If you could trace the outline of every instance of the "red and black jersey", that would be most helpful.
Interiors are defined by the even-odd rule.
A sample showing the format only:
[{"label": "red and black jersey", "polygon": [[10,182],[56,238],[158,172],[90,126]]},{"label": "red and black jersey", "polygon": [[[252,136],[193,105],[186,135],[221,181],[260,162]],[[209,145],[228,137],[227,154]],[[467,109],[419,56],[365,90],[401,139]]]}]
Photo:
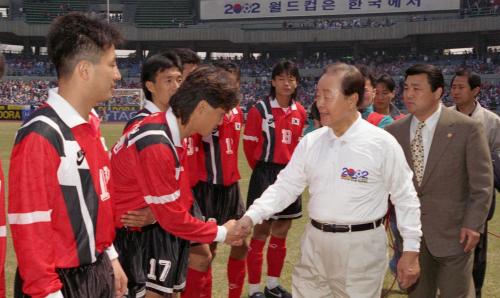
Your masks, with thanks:
[{"label": "red and black jersey", "polygon": [[199,134],[195,134],[188,137],[183,140],[184,149],[184,156],[182,157],[183,163],[184,168],[188,174],[189,179],[189,183],[191,188],[195,186],[201,178],[201,171],[204,166],[203,157],[202,140],[202,136]]},{"label": "red and black jersey", "polygon": [[144,108],[138,111],[126,124],[123,130],[123,134],[124,133],[134,125],[146,117],[152,114],[157,112],[161,112],[161,110],[151,101],[146,99],[145,103]]},{"label": "red and black jersey", "polygon": [[149,206],[161,227],[170,233],[178,237],[202,243],[211,243],[217,235],[217,224],[210,221],[206,223],[194,217],[190,214],[193,198],[186,171],[183,169],[181,156],[185,154],[179,135],[179,131],[175,116],[170,109],[168,112],[156,113],[144,119],[132,130],[127,132],[113,148],[112,153],[112,161],[113,181],[116,193],[115,207],[116,213],[115,223],[118,228],[122,226],[119,219],[124,212]]},{"label": "red and black jersey", "polygon": [[5,198],[5,181],[3,173],[1,159],[0,161],[0,298],[5,298],[6,293],[5,290],[5,269],[6,247],[6,240],[7,230],[6,225],[5,204],[4,206]]},{"label": "red and black jersey", "polygon": [[202,163],[199,168],[200,180],[210,183],[215,184],[228,186],[236,182],[240,179],[240,174],[238,170],[238,155],[239,141],[243,118],[241,108],[233,108],[231,112],[224,116],[222,124],[217,127],[209,136],[202,138],[203,152],[202,159]]},{"label": "red and black jersey", "polygon": [[305,110],[301,104],[293,101],[289,108],[281,108],[276,99],[271,100],[267,99],[258,102],[251,108],[248,114],[243,140],[244,150],[247,160],[252,169],[258,161],[267,162],[278,164],[287,164],[291,158],[293,152],[301,138],[304,126],[307,120],[307,116]]},{"label": "red and black jersey", "polygon": [[131,127],[146,117],[152,114],[148,109],[144,108],[140,110],[126,123],[126,124],[123,130],[123,132],[126,132]]},{"label": "red and black jersey", "polygon": [[100,135],[92,124],[86,121],[72,108],[70,104],[54,92],[49,92],[49,101],[32,114],[18,131],[11,157],[9,180],[9,204],[8,217],[11,228],[20,274],[24,282],[23,292],[32,297],[44,297],[59,290],[62,286],[55,268],[73,268],[94,263],[99,255],[106,250],[113,258],[117,256],[112,245],[115,231],[113,226],[112,193],[110,186],[110,165],[108,156],[101,142]]}]

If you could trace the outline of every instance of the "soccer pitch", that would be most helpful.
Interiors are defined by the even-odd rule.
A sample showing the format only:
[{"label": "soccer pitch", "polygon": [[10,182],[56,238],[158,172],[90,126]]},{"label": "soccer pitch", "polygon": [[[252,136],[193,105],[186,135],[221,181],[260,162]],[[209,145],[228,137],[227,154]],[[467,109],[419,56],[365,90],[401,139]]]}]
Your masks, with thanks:
[{"label": "soccer pitch", "polygon": [[[285,265],[282,275],[282,283],[287,289],[291,289],[291,275],[293,267],[299,257],[300,238],[303,231],[304,227],[308,221],[307,212],[307,204],[308,196],[306,192],[304,196],[304,216],[300,219],[294,221],[287,240],[287,256]],[[488,265],[485,283],[482,296],[486,298],[495,297],[500,298],[500,239],[489,234],[488,245]],[[219,245],[216,257],[213,266],[213,297],[217,298],[222,297],[227,297],[226,266],[229,250],[227,245]],[[8,178],[9,159],[14,139],[15,133],[21,122],[1,122],[0,127],[0,156],[2,160],[4,175]],[[9,232],[8,238],[8,242],[6,266],[6,277],[7,297],[12,297],[13,293],[12,289],[16,267],[16,260]],[[251,172],[243,155],[242,146],[240,146],[239,168],[242,177],[240,183],[242,195],[246,199],[249,179]],[[119,137],[124,124],[103,124],[102,129],[103,135],[106,139],[109,149]],[[500,234],[500,218],[497,214],[489,224],[489,230],[498,235]],[[384,297],[405,297],[399,290],[395,284],[391,292]],[[385,279],[384,292],[392,286],[394,278],[389,273]],[[266,268],[264,268],[262,281],[265,282],[265,278]]]}]

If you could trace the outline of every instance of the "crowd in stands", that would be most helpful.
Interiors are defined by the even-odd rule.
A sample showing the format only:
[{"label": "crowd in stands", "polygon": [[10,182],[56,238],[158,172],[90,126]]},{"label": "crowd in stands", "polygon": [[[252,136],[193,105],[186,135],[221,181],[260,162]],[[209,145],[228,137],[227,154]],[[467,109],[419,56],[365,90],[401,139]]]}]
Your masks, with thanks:
[{"label": "crowd in stands", "polygon": [[[474,55],[470,54],[456,56],[448,55],[424,55],[388,56],[378,53],[370,56],[360,57],[355,59],[351,57],[338,58],[323,54],[318,54],[305,58],[297,63],[301,69],[321,69],[329,64],[340,60],[351,63],[358,63],[368,65],[378,74],[386,73],[392,76],[398,83],[397,89],[396,106],[404,110],[404,106],[402,102],[402,86],[404,70],[414,63],[421,62],[431,63],[441,67],[445,75],[453,75],[457,69],[465,67],[481,74],[500,74],[500,52],[490,51],[486,56],[479,59]],[[241,66],[243,79],[241,88],[243,97],[242,106],[245,109],[252,106],[254,102],[264,97],[269,93],[270,85],[269,79],[272,66],[279,60],[271,58],[233,60]],[[17,80],[7,80],[0,83],[0,104],[24,104],[36,106],[47,99],[47,90],[55,85],[53,81],[55,77],[45,80],[36,79],[27,81]],[[55,76],[55,69],[45,56],[6,54],[8,76],[29,76],[33,77],[48,76]],[[139,76],[142,64],[133,58],[123,58],[117,61],[126,79],[118,83],[117,89],[140,89]],[[500,106],[500,82],[495,83],[484,83],[480,98],[481,104],[493,110]],[[313,101],[317,77],[304,77],[300,84],[298,98],[305,106],[309,106]],[[137,96],[128,95],[115,98],[108,105],[132,105],[138,102]],[[453,104],[451,99],[446,93],[443,102],[447,105]]]},{"label": "crowd in stands", "polygon": [[[335,57],[322,52],[300,59],[292,57],[286,58],[294,60],[301,69],[322,69],[327,65],[339,61],[349,63],[369,65],[379,73],[387,73],[393,76],[401,75],[410,65],[423,62],[431,63],[440,67],[445,75],[452,75],[457,69],[465,67],[481,74],[491,74],[500,73],[500,50],[490,50],[482,58],[472,53],[457,55],[432,54],[426,55],[401,54],[396,56],[377,52],[370,55],[358,57]],[[9,54],[5,53],[7,65],[7,76],[55,76],[55,70],[53,66],[48,60],[46,55]],[[261,57],[257,58],[252,57],[232,60],[240,66],[243,76],[254,77],[269,77],[271,68],[282,58]],[[140,77],[141,61],[135,58],[118,58],[117,63],[124,76],[131,78]]]},{"label": "crowd in stands", "polygon": [[472,14],[470,15],[477,14],[496,14],[500,12],[500,0],[462,0],[462,5],[463,13],[466,14]]}]

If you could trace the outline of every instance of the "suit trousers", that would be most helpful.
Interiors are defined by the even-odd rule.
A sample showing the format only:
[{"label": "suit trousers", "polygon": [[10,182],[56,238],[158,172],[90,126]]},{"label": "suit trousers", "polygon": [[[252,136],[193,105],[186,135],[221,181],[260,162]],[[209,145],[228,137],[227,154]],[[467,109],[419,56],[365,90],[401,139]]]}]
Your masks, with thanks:
[{"label": "suit trousers", "polygon": [[375,229],[365,231],[341,233],[324,232],[308,224],[302,237],[301,244],[301,255],[298,263],[295,267],[292,276],[292,294],[294,298],[324,298],[329,297],[342,298],[346,297],[367,298],[376,298],[380,297],[388,260],[387,247],[387,237],[383,224]]},{"label": "suit trousers", "polygon": [[476,298],[481,298],[481,290],[483,286],[485,277],[487,260],[487,247],[488,231],[487,227],[489,222],[486,222],[484,232],[480,235],[480,239],[474,251],[473,276],[474,283],[476,295]]},{"label": "suit trousers", "polygon": [[409,291],[409,298],[424,298],[435,297],[439,288],[440,298],[474,298],[475,294],[472,276],[472,272],[474,255],[472,251],[466,254],[456,256],[440,257],[433,256],[428,249],[424,238],[422,238],[419,260],[421,268],[421,274],[419,279],[415,285]]}]

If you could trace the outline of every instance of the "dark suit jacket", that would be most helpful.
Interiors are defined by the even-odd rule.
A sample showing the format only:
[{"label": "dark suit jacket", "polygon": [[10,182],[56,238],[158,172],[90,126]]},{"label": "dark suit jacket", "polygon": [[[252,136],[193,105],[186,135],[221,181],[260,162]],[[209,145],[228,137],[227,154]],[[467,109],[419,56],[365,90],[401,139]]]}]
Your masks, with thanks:
[{"label": "dark suit jacket", "polygon": [[[457,256],[463,254],[463,244],[459,244],[461,227],[466,227],[482,233],[490,205],[493,186],[493,173],[491,157],[485,132],[481,124],[458,112],[443,107],[437,124],[426,165],[421,186],[417,184],[414,176],[413,180],[421,203],[421,216],[423,236],[430,252],[436,257]],[[398,140],[403,149],[409,165],[413,167],[410,146],[410,127],[412,116],[411,114],[385,128]]]}]

